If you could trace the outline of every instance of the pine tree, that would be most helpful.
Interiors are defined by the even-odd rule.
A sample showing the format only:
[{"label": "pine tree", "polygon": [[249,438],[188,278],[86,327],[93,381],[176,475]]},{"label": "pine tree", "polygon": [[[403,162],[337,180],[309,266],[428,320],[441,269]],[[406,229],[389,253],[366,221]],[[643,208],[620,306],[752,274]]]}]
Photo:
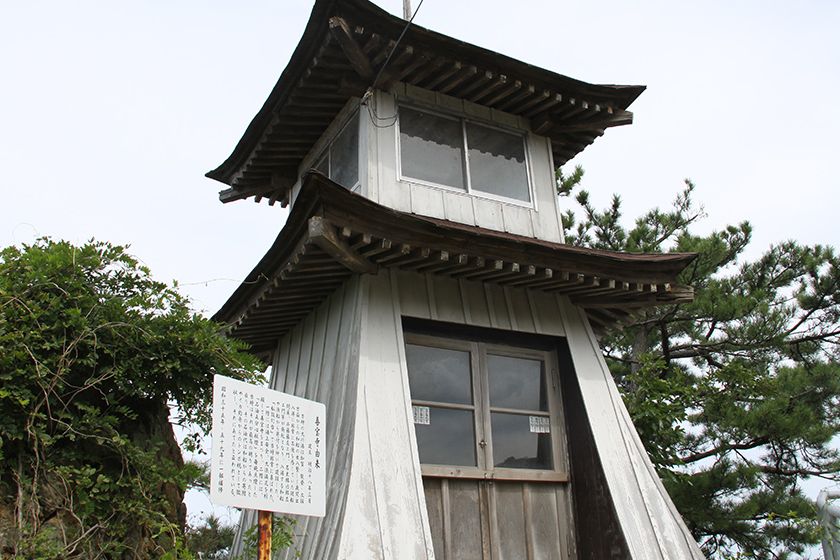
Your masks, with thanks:
[{"label": "pine tree", "polygon": [[[607,209],[597,210],[583,189],[574,196],[579,209],[566,211],[563,220],[567,243],[622,251],[655,252],[698,252],[698,258],[683,272],[680,283],[695,287],[695,302],[678,306],[666,306],[636,314],[628,324],[602,336],[601,346],[646,448],[673,499],[695,537],[709,557],[785,558],[817,542],[814,503],[803,493],[802,484],[809,477],[840,481],[840,455],[833,440],[840,432],[840,261],[831,248],[785,241],[771,247],[756,261],[742,257],[752,235],[747,221],[706,235],[695,235],[690,229],[706,215],[693,199],[694,185],[688,180],[669,211],[652,209],[628,227],[622,222],[621,199],[616,195]],[[558,171],[558,194],[570,200],[584,173],[578,168],[567,177]]]}]

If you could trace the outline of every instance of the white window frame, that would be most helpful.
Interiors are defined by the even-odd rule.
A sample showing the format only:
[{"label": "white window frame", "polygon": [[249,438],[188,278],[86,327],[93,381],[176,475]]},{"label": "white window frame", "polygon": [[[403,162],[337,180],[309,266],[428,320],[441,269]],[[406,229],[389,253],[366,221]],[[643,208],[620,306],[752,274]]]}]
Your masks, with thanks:
[{"label": "white window frame", "polygon": [[[531,160],[528,142],[527,133],[518,129],[509,128],[481,120],[439,111],[413,103],[398,102],[397,107],[397,119],[395,129],[397,178],[400,182],[424,185],[447,191],[531,209],[535,208],[535,197],[531,166]],[[429,181],[404,175],[402,171],[402,153],[400,127],[400,111],[403,107],[449,120],[458,121],[461,125],[464,174],[466,182],[465,189]],[[523,147],[529,201],[496,195],[479,190],[473,189],[469,165],[469,146],[467,140],[467,127],[468,123],[520,137]]]},{"label": "white window frame", "polygon": [[[411,397],[410,405],[436,407],[473,411],[476,466],[470,466],[421,463],[422,476],[455,478],[555,482],[569,482],[566,433],[556,356],[555,352],[496,344],[466,339],[444,338],[428,335],[406,332],[404,338],[406,344],[469,352],[470,357],[472,405],[417,400]],[[541,411],[539,415],[548,416],[550,425],[552,469],[504,468],[494,466],[491,412],[520,414],[524,415],[538,411],[510,409],[490,405],[488,377],[486,358],[488,354],[539,360],[544,364],[546,389],[548,393],[548,411]]]}]

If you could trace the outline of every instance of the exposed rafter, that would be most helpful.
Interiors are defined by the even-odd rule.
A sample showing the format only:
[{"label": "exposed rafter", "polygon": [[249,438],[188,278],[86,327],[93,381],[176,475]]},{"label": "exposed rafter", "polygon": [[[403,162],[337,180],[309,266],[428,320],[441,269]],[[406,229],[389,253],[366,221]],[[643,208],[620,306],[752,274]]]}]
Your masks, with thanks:
[{"label": "exposed rafter", "polygon": [[270,187],[272,174],[280,167],[296,169],[349,99],[362,96],[379,74],[377,88],[388,89],[401,82],[530,119],[536,132],[552,138],[555,165],[561,165],[586,147],[607,128],[630,123],[633,117],[626,109],[644,88],[640,86],[592,85],[532,66],[414,25],[410,27],[397,46],[397,40],[405,27],[405,21],[390,15],[366,0],[317,0],[303,37],[278,83],[230,157],[207,175],[231,186],[220,197],[224,202],[252,197],[271,202],[285,198]]},{"label": "exposed rafter", "polygon": [[348,24],[343,18],[336,16],[329,19],[330,31],[337,40],[346,56],[353,68],[360,77],[368,80],[374,78],[374,70],[366,54],[356,41],[351,32]]},{"label": "exposed rafter", "polygon": [[388,209],[349,191],[316,172],[306,176],[302,190],[284,228],[271,249],[214,318],[232,325],[232,334],[249,342],[259,351],[273,344],[279,336],[291,329],[351,275],[375,273],[384,268],[455,278],[467,283],[488,283],[510,288],[545,292],[569,297],[573,303],[584,308],[600,330],[629,319],[639,310],[657,305],[690,302],[694,291],[674,283],[677,275],[695,256],[690,254],[629,254],[574,247],[408,214]]}]

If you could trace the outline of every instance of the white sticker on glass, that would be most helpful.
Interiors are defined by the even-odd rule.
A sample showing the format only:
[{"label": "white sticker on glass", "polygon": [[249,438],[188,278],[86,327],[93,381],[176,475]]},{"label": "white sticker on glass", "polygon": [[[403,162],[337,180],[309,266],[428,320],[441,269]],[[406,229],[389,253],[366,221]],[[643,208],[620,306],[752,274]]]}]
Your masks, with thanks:
[{"label": "white sticker on glass", "polygon": [[550,421],[548,417],[538,416],[529,416],[530,432],[535,433],[550,433]]},{"label": "white sticker on glass", "polygon": [[413,416],[415,424],[426,425],[430,425],[430,408],[425,406],[413,406]]}]

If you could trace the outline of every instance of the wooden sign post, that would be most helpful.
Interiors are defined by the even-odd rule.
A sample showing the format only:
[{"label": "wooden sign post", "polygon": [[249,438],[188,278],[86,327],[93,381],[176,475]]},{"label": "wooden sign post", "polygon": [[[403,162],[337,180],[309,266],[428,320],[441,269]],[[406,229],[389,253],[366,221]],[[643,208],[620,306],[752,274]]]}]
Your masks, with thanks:
[{"label": "wooden sign post", "polygon": [[258,511],[257,560],[270,560],[273,512],[320,517],[325,515],[326,492],[324,443],[325,409],[324,404],[217,375],[214,379],[212,448],[210,497],[214,503]]},{"label": "wooden sign post", "polygon": [[273,512],[261,510],[258,513],[258,531],[257,554],[257,560],[271,560],[272,538]]}]

